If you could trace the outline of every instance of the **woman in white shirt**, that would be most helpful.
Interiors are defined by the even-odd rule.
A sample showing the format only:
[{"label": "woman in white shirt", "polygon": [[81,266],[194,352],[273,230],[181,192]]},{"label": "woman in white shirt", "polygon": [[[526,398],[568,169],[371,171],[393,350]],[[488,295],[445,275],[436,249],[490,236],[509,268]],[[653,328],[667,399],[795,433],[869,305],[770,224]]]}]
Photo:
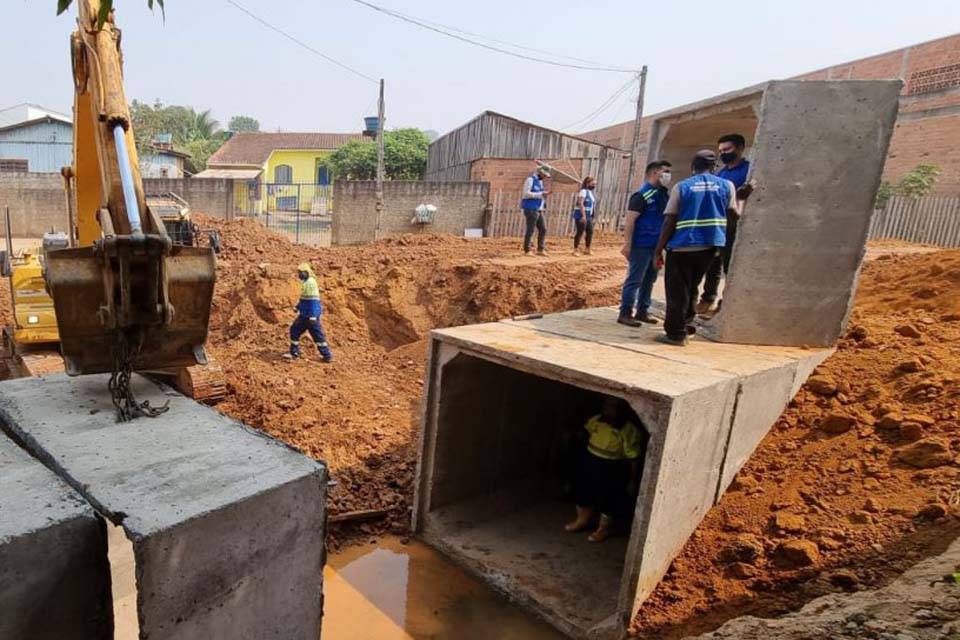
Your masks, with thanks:
[{"label": "woman in white shirt", "polygon": [[596,187],[596,179],[588,175],[582,182],[582,187],[577,196],[577,202],[572,213],[576,229],[574,240],[574,256],[580,255],[579,247],[581,239],[585,236],[585,254],[590,256],[592,243],[595,199],[594,191]]}]

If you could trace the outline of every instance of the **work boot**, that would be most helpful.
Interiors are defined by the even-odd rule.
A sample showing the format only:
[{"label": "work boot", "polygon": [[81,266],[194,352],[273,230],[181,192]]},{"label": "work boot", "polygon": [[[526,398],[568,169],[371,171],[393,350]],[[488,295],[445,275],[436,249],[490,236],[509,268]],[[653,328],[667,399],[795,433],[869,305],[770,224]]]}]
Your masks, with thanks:
[{"label": "work boot", "polygon": [[656,341],[662,343],[667,344],[673,346],[677,346],[682,347],[688,345],[688,339],[686,335],[681,338],[673,337],[665,334],[661,334],[655,338]]},{"label": "work boot", "polygon": [[592,251],[590,247],[587,247],[584,252],[585,255],[592,255]]},{"label": "work boot", "polygon": [[714,302],[710,301],[702,300],[696,306],[696,313],[700,315],[708,315],[715,311]]},{"label": "work boot", "polygon": [[602,514],[597,528],[588,538],[588,541],[592,543],[597,543],[605,541],[609,537],[610,533],[611,518],[605,514]]},{"label": "work boot", "polygon": [[545,257],[549,255],[547,251],[545,249],[541,249],[537,251],[537,255]]},{"label": "work boot", "polygon": [[587,507],[576,506],[576,519],[565,525],[565,530],[568,532],[580,532],[588,527],[593,516],[593,510]]},{"label": "work boot", "polygon": [[632,327],[638,327],[642,326],[642,321],[628,315],[622,314],[618,316],[617,323]]},{"label": "work boot", "polygon": [[299,358],[301,354],[297,353],[287,352],[282,355],[283,358],[289,360],[294,360]]},{"label": "work boot", "polygon": [[527,249],[526,248],[523,252],[523,255],[526,256],[532,256],[532,254],[531,250]]},{"label": "work boot", "polygon": [[635,319],[640,322],[653,325],[657,325],[659,322],[656,318],[649,314],[649,312],[642,312],[637,315]]},{"label": "work boot", "polygon": [[577,249],[575,248],[572,254],[574,256],[579,256],[581,255],[579,249]]}]

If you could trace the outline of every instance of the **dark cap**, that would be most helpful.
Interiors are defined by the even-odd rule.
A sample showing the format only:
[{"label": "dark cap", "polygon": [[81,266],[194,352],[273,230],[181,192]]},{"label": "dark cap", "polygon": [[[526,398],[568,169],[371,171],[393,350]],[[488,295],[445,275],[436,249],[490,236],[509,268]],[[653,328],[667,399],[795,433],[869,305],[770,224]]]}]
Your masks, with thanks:
[{"label": "dark cap", "polygon": [[717,159],[716,153],[710,149],[704,149],[697,152],[694,157],[694,161],[701,161],[705,164],[709,163],[711,165],[716,163]]}]

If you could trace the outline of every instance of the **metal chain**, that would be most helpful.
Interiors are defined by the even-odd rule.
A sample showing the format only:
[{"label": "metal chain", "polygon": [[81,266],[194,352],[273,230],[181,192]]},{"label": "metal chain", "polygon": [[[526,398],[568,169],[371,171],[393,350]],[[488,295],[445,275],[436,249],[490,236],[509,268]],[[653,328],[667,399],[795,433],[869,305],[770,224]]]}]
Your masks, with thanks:
[{"label": "metal chain", "polygon": [[117,337],[113,370],[108,386],[112,400],[117,412],[118,421],[123,422],[130,421],[139,416],[155,418],[169,410],[169,399],[163,406],[151,407],[149,400],[138,402],[130,385],[133,371],[132,366],[135,357],[139,354],[141,343],[138,341],[135,347],[131,344],[132,340],[121,332],[118,332]]}]

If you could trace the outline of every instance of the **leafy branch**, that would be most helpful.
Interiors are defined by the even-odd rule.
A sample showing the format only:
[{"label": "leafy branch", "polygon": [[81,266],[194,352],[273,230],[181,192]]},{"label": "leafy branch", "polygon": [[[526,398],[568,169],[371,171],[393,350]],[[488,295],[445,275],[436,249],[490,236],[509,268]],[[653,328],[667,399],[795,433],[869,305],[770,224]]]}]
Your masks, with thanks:
[{"label": "leafy branch", "polygon": [[[113,6],[113,0],[102,0],[99,8],[97,28],[101,28],[108,18]],[[57,0],[57,15],[64,13],[71,5],[74,0]],[[152,11],[155,4],[160,7],[162,15],[165,19],[165,13],[164,0],[147,0],[148,8]]]}]

